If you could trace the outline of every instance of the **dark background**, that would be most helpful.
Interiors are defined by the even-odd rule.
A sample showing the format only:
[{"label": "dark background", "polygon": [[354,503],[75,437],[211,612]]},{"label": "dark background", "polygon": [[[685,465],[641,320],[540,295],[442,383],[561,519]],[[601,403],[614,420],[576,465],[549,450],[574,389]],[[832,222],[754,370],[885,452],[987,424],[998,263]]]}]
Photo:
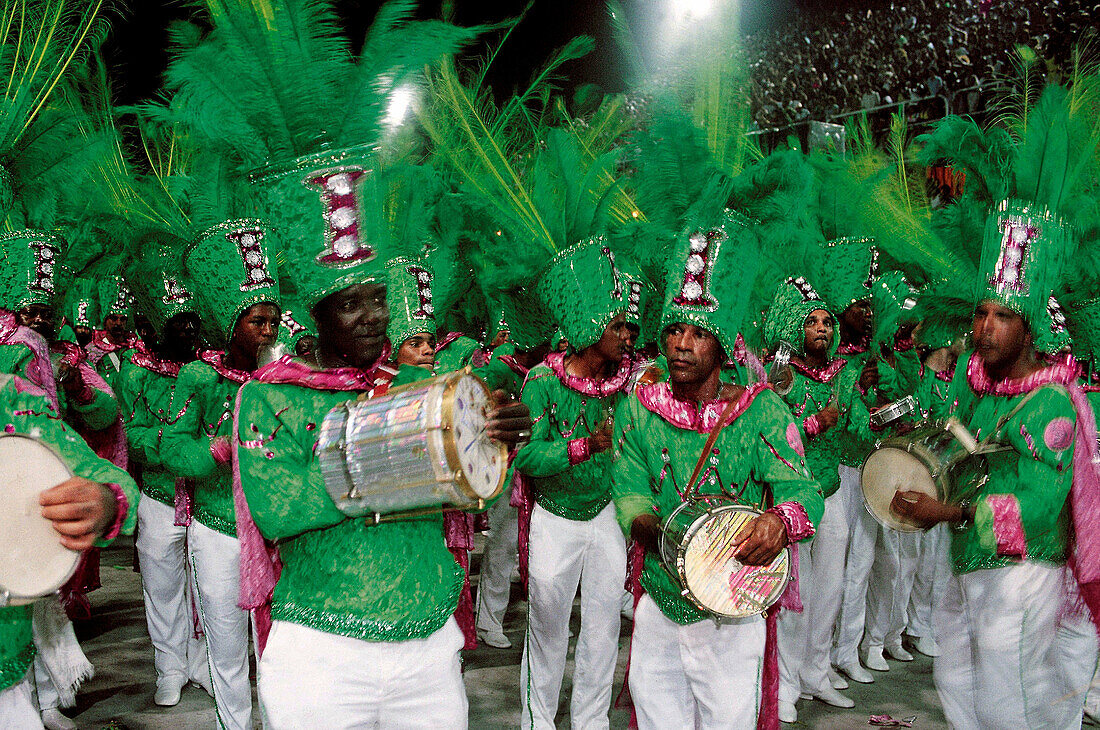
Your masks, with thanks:
[{"label": "dark background", "polygon": [[[489,83],[498,94],[508,94],[513,88],[525,82],[544,59],[573,36],[586,33],[596,39],[597,49],[586,58],[563,67],[566,89],[590,82],[612,91],[623,90],[621,63],[612,41],[604,0],[536,0],[525,20],[513,34],[489,73]],[[159,90],[161,76],[168,62],[167,29],[170,23],[194,18],[196,13],[179,0],[132,0],[112,20],[112,28],[104,51],[112,73],[118,103],[127,104],[147,97]],[[742,3],[742,27],[747,33],[782,22],[794,13],[813,11],[823,0],[732,0]],[[496,22],[519,14],[527,3],[523,0],[455,0],[457,24],[468,25]],[[358,49],[380,2],[368,0],[337,0],[335,4],[354,48]],[[648,29],[658,27],[672,0],[621,0],[637,34],[644,36]],[[421,11],[425,17],[439,17],[439,1],[422,0]],[[862,4],[835,0],[829,6]]]}]

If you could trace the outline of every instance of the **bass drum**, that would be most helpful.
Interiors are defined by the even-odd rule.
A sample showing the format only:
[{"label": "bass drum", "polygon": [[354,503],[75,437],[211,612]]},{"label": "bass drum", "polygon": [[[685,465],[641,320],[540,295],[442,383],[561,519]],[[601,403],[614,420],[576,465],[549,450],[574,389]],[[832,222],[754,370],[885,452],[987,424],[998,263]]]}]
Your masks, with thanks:
[{"label": "bass drum", "polygon": [[71,478],[73,474],[55,451],[38,439],[19,435],[2,435],[0,439],[0,481],[4,495],[0,502],[0,605],[24,605],[55,592],[61,588],[74,573],[80,558],[80,553],[64,547],[51,522],[42,517],[39,499],[41,493]]},{"label": "bass drum", "polygon": [[660,542],[661,559],[666,567],[679,581],[686,599],[700,609],[721,618],[738,619],[762,613],[780,598],[790,577],[790,552],[786,548],[767,566],[745,566],[734,558],[734,538],[744,525],[761,513],[754,509],[721,497],[700,497],[684,502],[671,514],[662,527]]}]

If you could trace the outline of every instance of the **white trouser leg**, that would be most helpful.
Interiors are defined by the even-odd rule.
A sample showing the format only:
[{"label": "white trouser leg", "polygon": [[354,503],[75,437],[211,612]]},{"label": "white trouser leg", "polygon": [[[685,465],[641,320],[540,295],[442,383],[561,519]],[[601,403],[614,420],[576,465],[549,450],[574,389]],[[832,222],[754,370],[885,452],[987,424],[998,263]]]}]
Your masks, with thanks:
[{"label": "white trouser leg", "polygon": [[1063,691],[1057,694],[1055,710],[1059,712],[1058,727],[1077,728],[1081,726],[1086,699],[1097,670],[1098,646],[1097,632],[1086,607],[1082,613],[1068,613],[1060,619],[1057,631],[1056,648]]},{"label": "white trouser leg", "polygon": [[800,677],[802,686],[811,693],[829,687],[827,678],[834,628],[841,606],[849,530],[843,495],[839,491],[825,500],[825,510],[813,540],[812,555],[813,591],[801,595],[807,624],[806,645]]},{"label": "white trouser leg", "polygon": [[517,563],[518,510],[509,504],[509,492],[505,491],[488,512],[489,529],[483,554],[477,591],[478,595],[476,627],[479,631],[502,632],[502,624],[509,600],[512,572]]},{"label": "white trouser leg", "polygon": [[220,727],[230,730],[251,730],[251,688],[248,672],[248,613],[238,608],[240,547],[237,539],[220,533],[194,520],[189,529],[189,545],[193,571],[198,589],[199,606],[208,652],[208,672],[214,696]]},{"label": "white trouser leg", "polygon": [[755,727],[760,701],[761,677],[766,628],[764,620],[758,616],[723,625],[706,620],[682,626],[664,616],[647,594],[636,607],[629,682],[640,730],[738,730]]},{"label": "white trouser leg", "polygon": [[44,665],[40,655],[36,655],[32,665],[35,691],[39,710],[57,709],[60,705],[60,697],[56,687]]},{"label": "white trouser leg", "polygon": [[570,709],[572,728],[597,730],[608,727],[615,668],[618,655],[623,589],[626,571],[626,548],[624,535],[618,524],[614,505],[610,504],[587,524],[587,542],[582,559],[580,611],[581,624],[575,651],[575,661]]},{"label": "white trouser leg", "polygon": [[881,647],[893,639],[899,643],[909,591],[907,587],[911,589],[912,568],[915,564],[916,533],[907,534],[884,528],[876,523],[877,533],[874,563],[868,579],[864,641],[866,645]]},{"label": "white trouser leg", "polygon": [[265,727],[275,730],[323,727],[332,730],[442,728],[462,730],[467,727],[468,705],[461,673],[459,651],[464,643],[462,633],[452,616],[443,627],[426,638],[395,642],[372,642],[331,634],[289,622],[275,621],[259,666],[258,692],[265,718]]},{"label": "white trouser leg", "polygon": [[809,596],[813,594],[813,558],[815,537],[811,541],[799,543],[796,547],[798,555],[798,587],[804,609],[801,613],[788,610],[780,611],[777,623],[777,632],[779,663],[779,684],[778,697],[780,701],[796,703],[802,690],[800,679],[800,673],[804,662],[808,617],[805,607]]},{"label": "white trouser leg", "polygon": [[839,620],[839,629],[834,663],[840,665],[858,662],[857,649],[864,631],[869,576],[875,561],[877,535],[882,529],[864,507],[860,490],[859,471],[842,466],[840,470],[841,476],[841,490],[847,492],[851,529],[845,569],[842,605]]},{"label": "white trouser leg", "polygon": [[948,721],[955,730],[994,728],[1059,728],[1055,701],[1062,689],[1055,645],[1058,613],[1062,595],[1062,568],[1029,562],[1003,568],[980,570],[951,578],[943,603],[934,611],[934,626],[942,654],[934,660],[934,677]]},{"label": "white trouser leg", "polygon": [[573,601],[579,585],[586,542],[585,523],[569,520],[552,514],[536,504],[532,511],[529,536],[528,623],[520,675],[521,709],[521,727],[525,730],[544,730],[554,728],[568,646],[569,622]]},{"label": "white trouser leg", "polygon": [[919,535],[918,566],[907,612],[907,626],[906,631],[910,636],[936,638],[932,629],[932,609],[942,598],[947,582],[951,576],[949,557],[950,536],[949,527],[942,523]]},{"label": "white trouser leg", "polygon": [[33,703],[33,689],[28,673],[27,677],[6,689],[0,691],[0,728],[16,730],[41,730],[43,727],[40,714]]},{"label": "white trouser leg", "polygon": [[154,651],[154,661],[158,680],[174,676],[182,683],[196,676],[194,670],[205,666],[206,656],[205,645],[194,637],[192,612],[188,587],[189,577],[186,554],[186,528],[174,525],[174,509],[144,495],[138,505],[139,534],[136,543],[138,553],[148,628]]}]

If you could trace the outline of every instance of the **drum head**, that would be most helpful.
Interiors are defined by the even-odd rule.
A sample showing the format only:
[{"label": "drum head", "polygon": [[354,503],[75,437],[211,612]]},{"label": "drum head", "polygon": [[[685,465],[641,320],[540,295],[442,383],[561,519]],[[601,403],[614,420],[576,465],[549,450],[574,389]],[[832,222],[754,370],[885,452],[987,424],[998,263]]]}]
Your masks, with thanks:
[{"label": "drum head", "polygon": [[476,376],[464,375],[455,382],[450,409],[454,436],[452,457],[460,466],[465,483],[478,498],[489,499],[497,495],[502,489],[507,467],[507,456],[505,446],[488,438],[485,428],[491,406],[489,390]]},{"label": "drum head", "polygon": [[0,589],[8,591],[11,605],[25,604],[58,590],[74,572],[81,554],[63,547],[52,523],[42,517],[38,499],[42,492],[69,479],[73,475],[52,449],[35,439],[22,436],[0,436],[0,488],[4,497],[0,501]]},{"label": "drum head", "polygon": [[701,608],[723,617],[741,618],[761,613],[779,598],[786,586],[789,575],[789,550],[782,550],[769,566],[745,566],[733,557],[735,550],[733,539],[745,524],[759,514],[753,510],[738,506],[725,506],[705,514],[695,522],[686,534],[679,563],[681,578],[694,602]]},{"label": "drum head", "polygon": [[890,505],[896,491],[912,491],[921,492],[937,499],[942,498],[929,470],[929,465],[915,453],[899,448],[887,446],[872,451],[864,463],[861,476],[861,486],[866,507],[870,514],[885,527],[902,532],[919,532],[923,528],[892,511]]}]

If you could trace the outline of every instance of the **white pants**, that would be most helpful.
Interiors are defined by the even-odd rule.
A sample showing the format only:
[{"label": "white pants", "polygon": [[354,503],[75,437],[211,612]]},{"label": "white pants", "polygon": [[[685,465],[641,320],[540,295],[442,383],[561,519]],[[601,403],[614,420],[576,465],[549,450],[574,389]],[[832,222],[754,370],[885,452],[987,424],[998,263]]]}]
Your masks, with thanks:
[{"label": "white pants", "polygon": [[[809,591],[801,594],[806,624],[806,641],[800,675],[801,687],[812,693],[829,687],[827,677],[835,623],[839,614],[843,593],[844,574],[849,536],[849,528],[843,495],[838,491],[826,499],[824,512],[812,543],[812,577]],[[782,680],[780,698],[784,698]],[[800,562],[800,575],[803,570]]]},{"label": "white pants", "polygon": [[869,646],[900,646],[902,642],[902,633],[907,622],[906,615],[919,561],[919,541],[923,533],[909,533],[899,532],[878,526],[878,537],[875,549],[875,560],[868,583],[866,623],[863,643]]},{"label": "white pants", "polygon": [[779,679],[778,700],[795,704],[801,693],[800,673],[804,660],[809,617],[805,611],[806,598],[813,593],[813,567],[815,537],[810,541],[794,545],[792,551],[797,550],[798,570],[798,587],[804,608],[803,612],[796,612],[789,610],[780,611],[777,622],[777,634],[779,661]]},{"label": "white pants", "polygon": [[[1059,727],[1080,727],[1088,695],[1096,691],[1092,687],[1097,670],[1098,646],[1097,630],[1086,607],[1082,614],[1067,613],[1061,617],[1057,631],[1056,647],[1064,694],[1059,696],[1059,705],[1064,712],[1063,719],[1059,720]],[[1093,696],[1092,708],[1097,705]]]},{"label": "white pants", "polygon": [[756,726],[761,696],[761,676],[766,634],[765,620],[758,616],[718,625],[709,619],[682,626],[665,617],[650,597],[645,594],[636,607],[629,673],[629,683],[640,730],[742,730]]},{"label": "white pants", "polygon": [[174,509],[144,494],[138,502],[138,536],[136,541],[148,629],[154,650],[154,661],[158,682],[172,678],[182,683],[207,676],[207,652],[205,643],[195,638],[191,598],[192,592],[186,552],[187,528],[174,525],[175,515]]},{"label": "white pants", "polygon": [[1058,700],[1066,694],[1059,672],[1056,638],[1059,611],[1062,601],[1062,567],[1027,562],[1003,568],[980,570],[950,578],[942,601],[934,609],[934,630],[942,654],[934,660],[934,680],[948,722],[955,730],[1024,729],[1063,729],[1065,713]]},{"label": "white pants", "polygon": [[266,729],[273,730],[324,727],[328,730],[381,729],[389,730],[428,729],[464,730],[468,723],[468,705],[462,677],[459,653],[465,639],[452,616],[441,629],[425,638],[394,642],[372,642],[326,633],[297,624],[275,620],[259,665],[258,692]]},{"label": "white pants", "polygon": [[951,535],[949,525],[940,524],[919,535],[918,544],[918,564],[907,612],[907,622],[906,633],[914,637],[924,637],[935,638],[932,626],[932,608],[941,601],[948,581],[951,577],[950,552]]},{"label": "white pants", "polygon": [[488,512],[489,529],[482,558],[477,594],[476,625],[477,630],[498,634],[503,631],[503,620],[507,609],[511,587],[511,575],[518,562],[517,542],[518,538],[518,510],[509,504],[509,490],[502,494]]},{"label": "white pants", "polygon": [[7,730],[41,730],[43,727],[40,714],[33,703],[33,689],[29,676],[7,689],[0,691],[0,728]]},{"label": "white pants", "polygon": [[538,730],[553,729],[568,651],[570,615],[579,584],[581,591],[581,625],[576,646],[570,714],[572,727],[585,730],[607,728],[619,641],[621,600],[626,571],[625,538],[617,523],[614,505],[610,504],[589,521],[573,521],[552,514],[536,504],[531,515],[529,550],[529,617],[521,668],[521,728]]},{"label": "white pants", "polygon": [[199,607],[208,652],[208,671],[216,705],[219,727],[228,730],[251,730],[251,685],[249,679],[248,648],[249,614],[237,607],[239,592],[239,542],[194,520],[189,528],[188,543],[192,569],[198,591]]}]

